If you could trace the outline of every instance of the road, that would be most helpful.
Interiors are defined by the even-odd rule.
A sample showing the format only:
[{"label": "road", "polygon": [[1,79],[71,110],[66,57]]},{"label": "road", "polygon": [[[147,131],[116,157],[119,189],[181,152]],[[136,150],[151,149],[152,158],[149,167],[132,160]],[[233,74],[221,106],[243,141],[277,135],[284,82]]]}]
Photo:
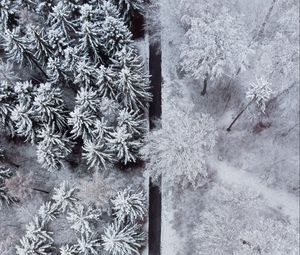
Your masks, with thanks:
[{"label": "road", "polygon": [[[150,125],[150,129],[155,128],[154,120],[161,118],[161,112],[162,114],[161,105],[161,84],[162,80],[161,69],[161,56],[160,45],[156,44],[157,45],[150,45],[149,52],[149,70],[151,77],[151,91],[153,95],[153,99],[150,105],[149,111]],[[149,255],[160,255],[161,245],[161,196],[160,187],[153,184],[150,179],[149,186],[149,231],[148,235],[149,249]]]}]

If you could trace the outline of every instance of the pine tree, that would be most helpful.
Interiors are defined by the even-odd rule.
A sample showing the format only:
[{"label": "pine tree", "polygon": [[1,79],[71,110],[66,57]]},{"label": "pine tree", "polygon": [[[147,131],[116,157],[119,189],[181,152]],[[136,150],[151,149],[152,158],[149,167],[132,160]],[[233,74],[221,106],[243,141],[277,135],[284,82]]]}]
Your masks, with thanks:
[{"label": "pine tree", "polygon": [[68,41],[72,38],[74,33],[76,32],[75,25],[71,18],[71,14],[70,5],[66,4],[61,1],[60,0],[52,9],[52,11],[49,16],[47,22],[53,30],[59,30],[63,33],[62,34]]},{"label": "pine tree", "polygon": [[57,170],[63,166],[63,160],[67,155],[71,153],[72,143],[66,135],[56,131],[53,126],[45,126],[41,129],[40,129],[37,136],[40,140],[37,145],[37,155],[38,161],[42,166],[44,168],[50,171],[54,171]]},{"label": "pine tree", "polygon": [[91,233],[86,232],[83,234],[81,234],[80,238],[77,239],[78,244],[77,246],[80,253],[80,254],[87,255],[98,255],[100,251],[101,243],[100,245],[100,240],[96,238],[95,233],[89,234]]},{"label": "pine tree", "polygon": [[85,139],[84,141],[82,157],[87,160],[87,161],[89,168],[93,168],[98,169],[96,168],[104,167],[105,168],[107,163],[109,162],[113,162],[113,151],[110,147],[108,143],[103,139],[95,139],[91,140],[89,139]]},{"label": "pine tree", "polygon": [[78,92],[75,99],[76,106],[85,109],[94,113],[95,114],[97,114],[100,103],[100,99],[98,95],[98,92],[96,91],[91,87],[81,87]]},{"label": "pine tree", "polygon": [[0,3],[0,31],[1,33],[7,30],[7,28],[11,26],[12,24],[11,25],[12,16],[14,16],[17,10],[16,5],[13,1],[9,0],[2,0]]},{"label": "pine tree", "polygon": [[113,130],[113,129],[109,124],[108,120],[107,120],[103,117],[100,118],[95,121],[95,123],[93,133],[94,136],[96,141],[99,140],[104,139],[110,136],[110,134]]},{"label": "pine tree", "polygon": [[14,92],[11,86],[5,81],[0,82],[0,127],[4,129],[7,128],[9,132],[9,133],[14,134],[14,129],[13,122],[11,119],[11,113],[13,109],[13,107],[16,101],[16,97]]},{"label": "pine tree", "polygon": [[68,46],[69,45],[68,38],[64,35],[63,31],[59,28],[49,28],[46,35],[50,46],[53,50],[56,56],[60,56],[63,55],[64,51]]},{"label": "pine tree", "polygon": [[80,29],[78,32],[79,37],[78,48],[84,54],[90,57],[94,62],[98,63],[99,61],[102,62],[101,51],[101,46],[102,46],[100,41],[101,35],[100,33],[101,31],[98,23],[94,23],[89,21],[84,21],[81,25]]},{"label": "pine tree", "polygon": [[127,222],[134,223],[140,220],[144,219],[147,212],[147,208],[146,199],[145,193],[141,190],[134,189],[130,187],[119,192],[111,199],[112,207],[114,214],[118,221],[120,221],[126,224]]},{"label": "pine tree", "polygon": [[58,188],[54,188],[54,194],[52,198],[52,199],[56,204],[61,212],[64,213],[68,210],[75,208],[76,204],[76,203],[78,200],[76,196],[77,190],[74,185],[70,185],[70,184],[66,182],[62,182]]},{"label": "pine tree", "polygon": [[109,148],[116,154],[117,159],[124,163],[125,165],[128,163],[132,162],[136,162],[136,161],[138,157],[138,151],[141,146],[141,142],[138,140],[134,139],[133,134],[129,133],[125,125],[124,125],[120,127],[117,127],[115,131],[110,134],[111,137],[105,139],[107,140],[109,144]]},{"label": "pine tree", "polygon": [[80,87],[85,86],[89,86],[93,84],[96,78],[96,70],[92,63],[90,62],[86,56],[82,57],[81,57],[76,64],[75,71],[75,78],[74,83],[78,85]]},{"label": "pine tree", "polygon": [[8,206],[16,202],[17,201],[14,197],[10,196],[7,188],[5,185],[5,181],[10,178],[13,176],[11,175],[13,175],[11,170],[5,167],[1,166],[0,167],[0,209],[4,204]]},{"label": "pine tree", "polygon": [[28,141],[34,144],[36,136],[35,123],[34,117],[35,117],[32,107],[28,102],[28,101],[23,100],[25,101],[20,101],[13,109],[11,114],[11,118],[16,128],[16,133],[21,136],[25,137],[26,141]]},{"label": "pine tree", "polygon": [[80,136],[85,140],[91,139],[93,136],[93,128],[95,121],[95,117],[93,114],[93,112],[84,108],[79,106],[75,106],[74,110],[70,113],[70,117],[68,119],[68,124],[72,127],[71,132],[73,140],[74,139],[80,137]]},{"label": "pine tree", "polygon": [[102,237],[103,243],[103,247],[105,251],[112,255],[130,255],[139,254],[139,250],[145,243],[145,235],[142,230],[140,225],[136,224],[128,224],[124,225],[119,221],[116,220],[105,228]]},{"label": "pine tree", "polygon": [[62,65],[62,61],[58,58],[54,57],[56,58],[49,58],[47,65],[46,71],[49,78],[49,82],[55,84],[59,85],[60,84],[66,84],[68,80],[68,75],[64,65]]},{"label": "pine tree", "polygon": [[131,37],[132,39],[132,36],[130,32],[124,23],[124,21],[118,18],[115,18],[111,16],[107,16],[101,24],[101,37],[102,41],[101,42],[106,50],[108,55],[111,57],[118,51],[119,51],[124,47],[132,42]]},{"label": "pine tree", "polygon": [[142,0],[116,0],[116,1],[118,5],[119,12],[123,14],[124,19],[128,22],[130,22],[130,19],[135,13],[136,12],[143,14],[144,13],[145,5],[144,1]]},{"label": "pine tree", "polygon": [[145,107],[147,103],[151,101],[151,94],[149,91],[150,87],[149,76],[145,72],[144,64],[140,57],[134,49],[127,47],[121,51],[116,54],[116,60],[114,60],[114,67],[118,72],[117,82],[116,82],[118,90],[118,96],[117,94],[118,101],[122,103],[122,105],[131,109],[139,109]]},{"label": "pine tree", "polygon": [[117,98],[117,91],[116,80],[117,72],[116,72],[110,67],[106,67],[102,65],[97,69],[97,80],[96,85],[100,96],[105,97],[116,100]]},{"label": "pine tree", "polygon": [[124,109],[120,111],[118,116],[117,119],[117,125],[120,127],[125,125],[129,133],[133,134],[133,136],[138,138],[142,136],[145,133],[146,129],[146,124],[144,119],[143,119],[141,114],[137,111],[126,109]]},{"label": "pine tree", "polygon": [[34,55],[31,52],[29,42],[27,38],[25,37],[20,36],[20,32],[16,29],[12,30],[13,31],[6,30],[5,37],[4,35],[5,42],[4,40],[3,46],[5,50],[6,55],[5,55],[9,62],[13,63],[17,63],[21,65],[25,65],[28,64],[31,68],[34,66],[39,69],[43,75],[47,78],[47,76],[45,72]]},{"label": "pine tree", "polygon": [[53,56],[54,54],[52,49],[46,40],[44,31],[38,29],[40,28],[36,27],[31,26],[29,29],[28,35],[28,39],[30,44],[30,48],[33,53],[34,51],[34,55],[37,60],[44,65],[47,62],[48,58]]},{"label": "pine tree", "polygon": [[93,233],[92,223],[100,219],[101,213],[98,209],[93,208],[90,206],[86,208],[85,209],[83,205],[79,204],[67,214],[67,219],[69,223],[70,225],[71,223],[71,228],[80,233],[83,235],[86,233]]},{"label": "pine tree", "polygon": [[100,20],[102,21],[106,18],[104,17],[109,17],[120,18],[120,14],[117,7],[113,2],[112,0],[103,0],[99,6],[99,10],[98,11],[100,15]]},{"label": "pine tree", "polygon": [[61,255],[76,255],[78,254],[78,250],[76,246],[74,245],[70,245],[66,244],[68,245],[61,246],[59,250],[60,254]]},{"label": "pine tree", "polygon": [[65,114],[64,104],[60,88],[56,87],[50,83],[43,83],[45,84],[40,84],[33,102],[33,110],[38,117],[40,117],[41,121],[47,125],[55,128],[55,130],[64,131],[66,126],[67,122]]}]

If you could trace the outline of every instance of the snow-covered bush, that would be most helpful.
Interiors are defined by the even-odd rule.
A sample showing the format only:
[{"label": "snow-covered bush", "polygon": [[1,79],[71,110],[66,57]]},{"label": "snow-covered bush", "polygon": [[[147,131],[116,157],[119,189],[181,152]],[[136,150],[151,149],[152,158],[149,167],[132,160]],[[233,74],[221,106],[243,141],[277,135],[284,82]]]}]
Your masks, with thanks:
[{"label": "snow-covered bush", "polygon": [[216,143],[216,137],[217,133],[214,121],[208,114],[193,114],[180,111],[175,115],[169,117],[167,121],[163,122],[162,128],[150,132],[146,138],[145,145],[141,151],[144,157],[148,162],[148,167],[150,176],[157,180],[162,175],[166,183],[175,183],[184,185],[190,183],[194,187],[203,185],[209,179],[209,173],[206,160],[212,151]]},{"label": "snow-covered bush", "polygon": [[113,255],[130,255],[139,254],[139,250],[144,244],[146,239],[145,234],[142,230],[140,225],[136,224],[128,224],[124,225],[121,221],[116,220],[104,229],[104,234],[102,235],[103,245],[104,250],[109,253]]},{"label": "snow-covered bush", "polygon": [[147,210],[146,198],[144,193],[141,189],[140,191],[130,187],[126,189],[117,193],[116,196],[111,199],[112,204],[113,206],[112,208],[114,212],[115,217],[120,221],[125,223],[129,222],[133,223],[139,221],[139,220],[143,220],[146,214]]}]

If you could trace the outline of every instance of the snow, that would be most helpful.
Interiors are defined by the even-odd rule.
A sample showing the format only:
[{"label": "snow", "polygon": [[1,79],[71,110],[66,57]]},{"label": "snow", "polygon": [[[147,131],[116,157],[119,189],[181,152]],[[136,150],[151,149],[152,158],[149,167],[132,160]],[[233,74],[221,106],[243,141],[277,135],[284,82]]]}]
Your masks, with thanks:
[{"label": "snow", "polygon": [[238,169],[232,166],[226,161],[220,161],[217,159],[210,159],[210,166],[216,169],[219,181],[228,184],[236,184],[248,187],[254,190],[262,195],[264,199],[268,202],[268,206],[278,210],[284,215],[289,217],[291,221],[295,221],[296,224],[299,219],[299,198],[292,194],[286,191],[268,187],[260,180],[243,169]]}]

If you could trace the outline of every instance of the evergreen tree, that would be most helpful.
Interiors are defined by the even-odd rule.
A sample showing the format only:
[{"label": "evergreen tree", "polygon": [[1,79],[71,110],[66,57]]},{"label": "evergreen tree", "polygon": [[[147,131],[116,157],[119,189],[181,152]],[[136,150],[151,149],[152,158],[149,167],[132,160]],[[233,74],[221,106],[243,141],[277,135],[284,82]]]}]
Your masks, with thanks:
[{"label": "evergreen tree", "polygon": [[151,94],[149,91],[150,87],[149,83],[149,76],[145,74],[144,64],[139,56],[135,50],[126,46],[124,49],[116,54],[116,60],[114,60],[114,67],[118,72],[117,83],[118,93],[117,97],[119,102],[126,107],[133,109],[139,109],[145,107],[147,103],[151,101]]},{"label": "evergreen tree", "polygon": [[77,240],[78,244],[77,247],[80,254],[89,255],[97,255],[99,254],[101,245],[100,241],[101,240],[96,238],[95,233],[90,234],[92,233],[84,232],[86,233],[82,234],[81,235]]},{"label": "evergreen tree", "polygon": [[87,160],[87,162],[89,166],[89,168],[94,168],[96,169],[102,167],[106,167],[107,162],[113,162],[113,152],[105,140],[101,139],[96,139],[92,140],[88,139],[85,139],[84,141],[82,157]]},{"label": "evergreen tree", "polygon": [[13,63],[17,63],[21,65],[24,65],[29,64],[30,68],[34,66],[38,68],[45,77],[47,78],[47,76],[35,56],[31,53],[30,46],[28,39],[26,37],[22,37],[17,29],[15,29],[12,31],[6,30],[6,32],[4,36],[4,41],[3,46],[5,50],[6,55],[5,55],[9,62]]},{"label": "evergreen tree", "polygon": [[9,169],[5,167],[0,166],[0,209],[4,204],[8,206],[16,202],[16,199],[9,195],[9,192],[6,186],[5,185],[5,181],[10,178],[12,177],[12,171]]},{"label": "evergreen tree", "polygon": [[63,160],[67,155],[71,153],[72,143],[66,135],[56,131],[53,127],[45,126],[41,129],[40,129],[37,136],[40,140],[37,145],[37,155],[38,161],[42,166],[44,168],[50,171],[54,171],[57,170],[63,166]]},{"label": "evergreen tree", "polygon": [[100,96],[105,97],[116,100],[117,98],[117,91],[116,80],[117,72],[112,69],[112,67],[106,67],[102,65],[97,69],[97,80],[96,85]]},{"label": "evergreen tree", "polygon": [[120,221],[126,224],[129,222],[131,223],[135,223],[136,222],[144,219],[147,212],[147,208],[146,199],[145,193],[141,190],[134,189],[131,187],[129,187],[117,193],[111,200],[113,206],[114,216]]},{"label": "evergreen tree", "polygon": [[44,31],[32,26],[33,27],[30,27],[28,32],[29,42],[31,50],[34,54],[35,58],[44,65],[47,62],[48,58],[53,56],[53,51],[52,49],[46,40]]},{"label": "evergreen tree", "polygon": [[115,131],[110,134],[111,137],[105,139],[107,140],[109,144],[109,148],[116,154],[117,159],[124,163],[125,165],[128,163],[132,162],[136,162],[136,161],[138,157],[138,151],[141,146],[142,145],[140,140],[136,140],[131,133],[129,133],[125,125],[124,125],[120,127],[117,127]]},{"label": "evergreen tree", "polygon": [[86,233],[92,233],[93,231],[92,227],[92,223],[100,219],[101,214],[99,210],[95,209],[90,206],[88,208],[84,208],[84,206],[80,204],[79,204],[67,214],[67,219],[70,224],[71,224],[71,228],[78,232],[82,234],[82,235]]},{"label": "evergreen tree", "polygon": [[143,0],[116,0],[116,1],[118,5],[119,12],[123,14],[124,19],[128,22],[130,22],[130,18],[132,18],[136,12],[139,13],[143,13],[145,8],[145,4]]},{"label": "evergreen tree", "polygon": [[62,65],[61,59],[60,59],[56,57],[54,58],[49,58],[46,70],[47,74],[49,78],[48,81],[54,84],[63,84],[67,83],[69,77],[64,65]]},{"label": "evergreen tree", "polygon": [[146,130],[146,124],[144,119],[143,119],[141,114],[137,111],[126,109],[124,109],[120,111],[117,119],[117,125],[120,127],[125,125],[129,133],[133,134],[133,136],[138,137],[136,138],[141,137]]},{"label": "evergreen tree", "polygon": [[63,3],[63,1],[59,1],[52,9],[52,11],[49,16],[48,19],[47,23],[50,25],[51,29],[56,30],[54,31],[60,30],[62,33],[63,37],[67,38],[68,41],[70,41],[76,31],[75,27],[75,23],[72,20],[72,16],[71,18],[72,13],[69,4]]},{"label": "evergreen tree", "polygon": [[103,247],[105,251],[112,255],[130,255],[139,254],[139,250],[145,243],[145,235],[142,230],[140,225],[136,224],[129,224],[123,225],[120,221],[116,220],[111,224],[104,229],[104,233],[102,236],[103,243]]},{"label": "evergreen tree", "polygon": [[101,35],[100,33],[101,31],[98,23],[93,23],[89,21],[84,21],[81,25],[79,32],[78,30],[79,39],[78,46],[79,50],[92,59],[97,63],[100,61],[103,62],[102,60],[101,53],[101,43],[100,41]]},{"label": "evergreen tree", "polygon": [[35,115],[32,109],[32,107],[28,102],[24,100],[25,101],[20,101],[13,109],[11,114],[11,118],[16,128],[16,133],[21,136],[25,137],[26,141],[28,141],[34,144],[36,136],[35,121],[34,119]]},{"label": "evergreen tree", "polygon": [[84,57],[81,57],[76,64],[75,69],[75,75],[74,83],[78,85],[80,87],[85,86],[89,86],[93,84],[96,78],[96,70],[94,66],[88,59],[85,55]]},{"label": "evergreen tree", "polygon": [[13,134],[14,132],[14,128],[13,123],[11,119],[11,113],[13,109],[13,107],[16,101],[16,97],[14,92],[11,86],[5,81],[0,81],[0,127],[4,129],[7,128],[9,132],[9,133]]},{"label": "evergreen tree", "polygon": [[118,18],[115,18],[111,16],[107,16],[101,24],[101,42],[107,52],[108,56],[112,57],[116,52],[121,50],[124,46],[128,45],[132,42],[131,38],[132,36],[130,32],[124,23],[124,21]]},{"label": "evergreen tree", "polygon": [[52,83],[43,83],[45,84],[40,84],[33,102],[33,110],[38,117],[40,117],[40,121],[51,127],[55,128],[55,130],[64,131],[66,127],[66,119],[64,107],[64,103],[62,98],[61,91],[58,87],[54,87]]}]

